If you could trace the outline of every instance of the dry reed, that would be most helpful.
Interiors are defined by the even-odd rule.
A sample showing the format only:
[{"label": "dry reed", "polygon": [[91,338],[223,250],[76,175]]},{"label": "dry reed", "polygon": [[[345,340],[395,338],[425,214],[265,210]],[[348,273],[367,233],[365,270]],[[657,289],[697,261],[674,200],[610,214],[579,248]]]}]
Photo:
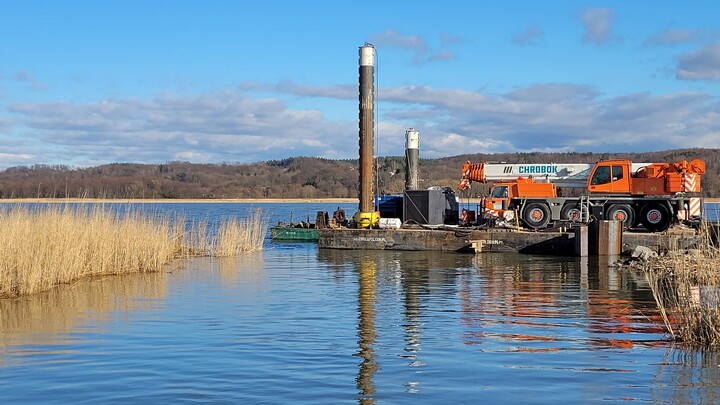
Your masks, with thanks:
[{"label": "dry reed", "polygon": [[668,254],[651,260],[645,264],[645,273],[666,328],[673,339],[683,342],[708,346],[720,346],[720,250],[710,242],[710,234],[706,230],[700,248],[687,251],[671,249]]},{"label": "dry reed", "polygon": [[214,256],[224,257],[237,255],[238,253],[256,251],[262,249],[268,226],[268,221],[262,214],[261,210],[257,209],[246,218],[240,220],[233,218],[221,223],[217,232],[216,244],[211,248]]},{"label": "dry reed", "polygon": [[153,217],[134,212],[119,215],[101,206],[81,206],[58,206],[34,209],[18,206],[0,211],[0,298],[14,297],[46,290],[58,285],[90,276],[159,271],[167,264],[177,258],[193,256],[225,256],[262,249],[268,222],[259,210],[245,220],[230,220],[221,222],[217,234],[209,234],[207,223],[193,223],[186,232],[184,220]]}]

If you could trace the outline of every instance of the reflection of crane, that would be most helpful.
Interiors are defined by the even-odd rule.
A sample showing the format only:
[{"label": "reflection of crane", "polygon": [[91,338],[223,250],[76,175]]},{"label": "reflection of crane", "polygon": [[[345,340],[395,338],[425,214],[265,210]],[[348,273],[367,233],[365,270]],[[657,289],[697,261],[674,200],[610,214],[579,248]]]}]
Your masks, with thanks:
[{"label": "reflection of crane", "polygon": [[376,338],[375,323],[376,281],[376,268],[375,263],[368,260],[361,261],[358,269],[359,279],[358,304],[359,314],[358,323],[359,344],[360,348],[358,354],[363,359],[359,367],[358,376],[356,380],[358,388],[364,396],[360,401],[361,404],[373,404],[374,400],[375,388],[373,382],[373,377],[378,368],[374,358],[374,346]]},{"label": "reflection of crane", "polygon": [[[473,285],[473,278],[460,281],[459,295],[463,322],[467,326],[464,343],[469,345],[484,344],[496,339],[512,342],[522,352],[544,352],[564,350],[568,345],[576,345],[582,339],[590,347],[631,347],[636,344],[637,334],[663,334],[662,322],[650,301],[649,292],[640,290],[631,278],[614,279],[605,259],[573,261],[548,262],[539,267],[515,256],[489,255],[475,255],[475,267],[483,269],[482,274],[485,279],[479,285]],[[555,321],[561,318],[583,319],[577,327],[586,331],[569,337],[563,330],[567,325]],[[553,333],[554,328],[560,328],[557,333]]]}]

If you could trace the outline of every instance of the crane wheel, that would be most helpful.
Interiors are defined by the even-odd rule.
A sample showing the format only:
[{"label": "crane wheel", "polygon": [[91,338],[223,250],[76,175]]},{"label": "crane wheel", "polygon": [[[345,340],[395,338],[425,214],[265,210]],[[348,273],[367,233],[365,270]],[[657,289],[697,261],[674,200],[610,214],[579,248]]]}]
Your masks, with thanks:
[{"label": "crane wheel", "polygon": [[522,217],[523,221],[527,224],[527,226],[533,229],[538,229],[547,227],[547,226],[550,221],[550,212],[549,208],[546,204],[540,203],[528,203],[523,212]]},{"label": "crane wheel", "polygon": [[630,228],[635,224],[635,218],[634,211],[630,205],[624,204],[613,204],[608,208],[606,218],[614,220],[618,220],[622,222],[624,230]]},{"label": "crane wheel", "polygon": [[641,221],[647,229],[654,232],[657,231],[665,231],[669,226],[671,221],[669,209],[662,204],[654,203],[653,204],[649,204],[643,207],[641,211]]},{"label": "crane wheel", "polygon": [[579,222],[581,219],[581,212],[580,207],[576,204],[567,204],[562,208],[561,213],[561,219],[568,221]]}]

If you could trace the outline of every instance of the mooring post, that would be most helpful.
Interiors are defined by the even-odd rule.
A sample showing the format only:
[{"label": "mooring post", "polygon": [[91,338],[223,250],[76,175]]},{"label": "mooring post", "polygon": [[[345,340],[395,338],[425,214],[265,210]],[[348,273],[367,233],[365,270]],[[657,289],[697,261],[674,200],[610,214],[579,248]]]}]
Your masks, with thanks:
[{"label": "mooring post", "polygon": [[588,257],[588,241],[589,243],[588,226],[586,225],[580,225],[574,228],[575,248],[575,254],[580,257]]},{"label": "mooring post", "polygon": [[622,250],[622,222],[617,220],[601,220],[590,223],[590,234],[589,253],[593,255],[604,256],[616,256],[620,254]]}]

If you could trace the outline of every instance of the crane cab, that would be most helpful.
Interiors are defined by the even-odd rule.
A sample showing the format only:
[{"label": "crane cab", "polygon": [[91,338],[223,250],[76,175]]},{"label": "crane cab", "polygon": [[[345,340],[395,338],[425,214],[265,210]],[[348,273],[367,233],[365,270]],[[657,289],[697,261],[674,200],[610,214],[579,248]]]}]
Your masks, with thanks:
[{"label": "crane cab", "polygon": [[600,162],[595,165],[588,178],[587,188],[590,193],[619,194],[630,194],[631,186],[631,163],[626,160],[609,160]]}]

